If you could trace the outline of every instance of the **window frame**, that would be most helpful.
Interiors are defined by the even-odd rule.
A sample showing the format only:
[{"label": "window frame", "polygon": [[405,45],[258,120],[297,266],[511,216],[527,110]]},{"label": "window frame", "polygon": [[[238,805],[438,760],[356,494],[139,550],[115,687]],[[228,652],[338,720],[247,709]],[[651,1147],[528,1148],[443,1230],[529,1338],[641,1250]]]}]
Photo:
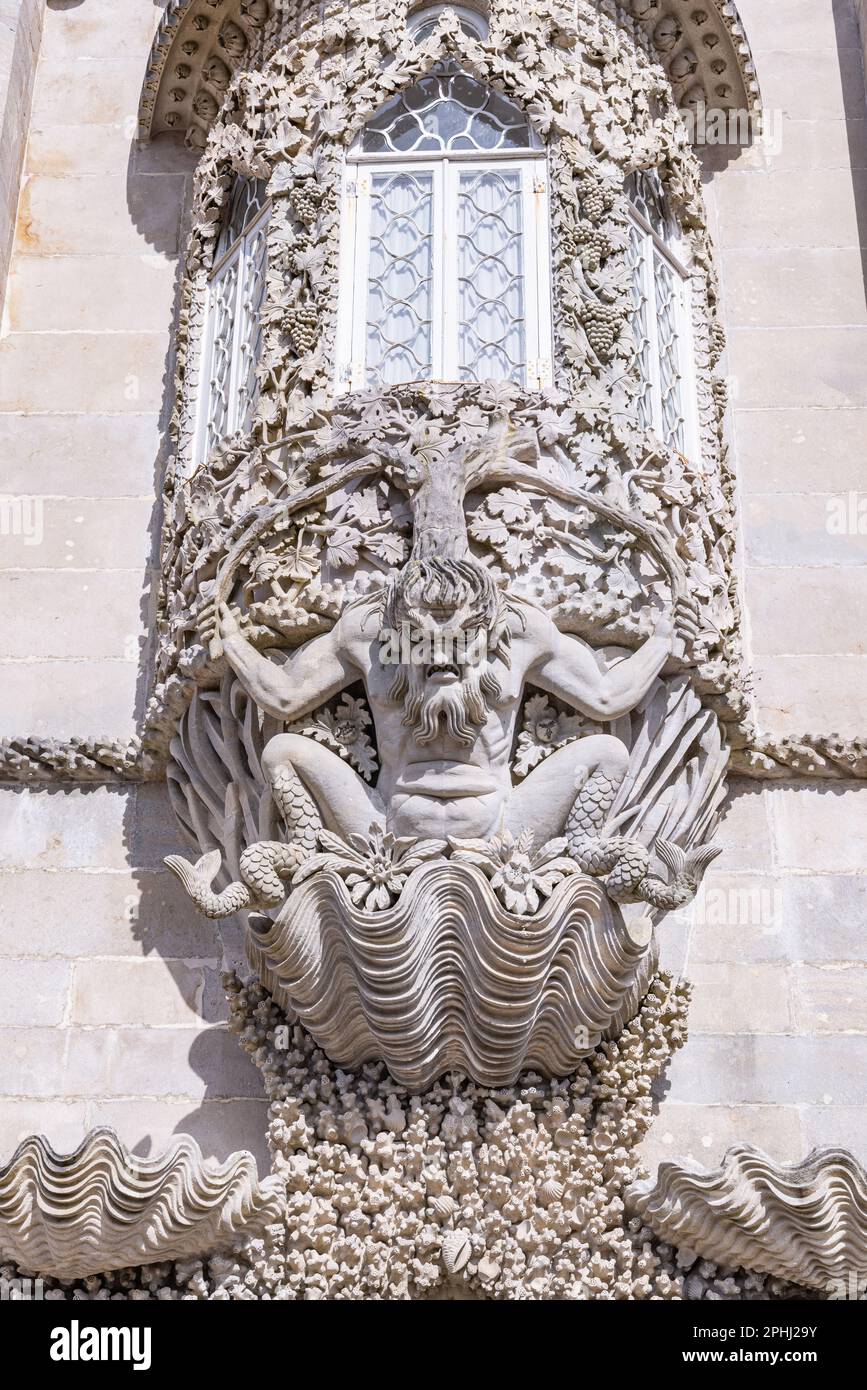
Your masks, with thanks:
[{"label": "window frame", "polygon": [[[683,448],[675,450],[692,462],[699,463],[701,454],[692,306],[692,276],[688,250],[681,233],[666,238],[660,233],[630,198],[629,216],[641,239],[640,253],[650,371],[647,379],[640,370],[640,350],[636,342],[636,360],[639,364],[640,379],[650,391],[651,417],[650,428],[666,443],[662,401],[661,360],[659,337],[659,306],[656,282],[656,261],[661,260],[672,273],[677,290],[674,307],[676,339],[676,359],[680,389],[680,418],[682,422]],[[634,308],[632,318],[633,332],[636,316]],[[636,269],[630,251],[630,264]],[[669,442],[667,447],[677,447]]]},{"label": "window frame", "polygon": [[461,172],[487,172],[502,168],[520,170],[522,182],[522,273],[524,289],[525,390],[541,390],[550,385],[553,379],[550,230],[547,151],[531,149],[424,151],[394,155],[356,151],[345,160],[342,204],[337,363],[335,385],[337,395],[366,389],[367,356],[366,345],[370,250],[370,193],[373,174],[432,173],[433,223],[431,376],[412,379],[444,384],[478,384],[460,379],[459,357],[457,211]]},{"label": "window frame", "polygon": [[[204,308],[204,330],[202,335],[197,400],[194,456],[196,467],[206,462],[213,448],[251,423],[251,414],[258,398],[258,390],[244,403],[244,388],[249,378],[249,371],[240,379],[248,336],[246,327],[252,319],[247,296],[250,287],[259,276],[264,287],[268,261],[267,228],[271,210],[271,200],[267,200],[215,262],[209,273]],[[213,433],[213,370],[220,287],[234,267],[236,271],[231,322],[231,339],[225,427],[216,438]],[[265,239],[261,265],[257,267],[255,248],[260,235]],[[261,334],[261,316],[255,330],[257,336]],[[263,291],[258,308],[259,316],[265,297]]]}]

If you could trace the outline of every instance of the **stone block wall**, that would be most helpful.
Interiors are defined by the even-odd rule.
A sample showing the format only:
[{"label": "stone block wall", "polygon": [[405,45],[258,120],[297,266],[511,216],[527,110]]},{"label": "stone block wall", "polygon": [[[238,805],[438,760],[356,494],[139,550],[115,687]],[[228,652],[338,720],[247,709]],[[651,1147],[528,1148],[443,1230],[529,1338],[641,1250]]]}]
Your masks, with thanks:
[{"label": "stone block wall", "polygon": [[750,39],[774,139],[770,152],[757,145],[715,173],[708,186],[721,265],[724,314],[728,335],[735,459],[741,486],[743,556],[748,648],[755,673],[759,716],[764,727],[779,732],[836,729],[847,735],[863,732],[867,653],[862,615],[867,607],[867,546],[864,531],[832,529],[836,505],[865,490],[867,475],[867,306],[864,269],[867,243],[867,113],[860,36],[852,3],[838,0],[746,0],[739,8]]},{"label": "stone block wall", "polygon": [[[832,731],[862,736],[867,728],[867,528],[828,526],[842,502],[846,516],[861,498],[867,511],[867,114],[861,40],[851,0],[738,0],[759,75],[772,144],[735,153],[706,150],[706,195],[718,248],[728,348],[733,458],[739,482],[745,638],[753,671],[759,724],[776,732]],[[867,1160],[867,786],[803,780],[784,784],[735,781],[719,842],[725,847],[693,909],[663,943],[663,958],[695,982],[690,1044],[676,1059],[659,1120],[648,1140],[649,1159],[684,1152],[710,1163],[734,1140],[759,1143],[780,1159],[793,1159],[817,1144],[844,1144]]]},{"label": "stone block wall", "polygon": [[[193,158],[181,145],[136,145],[137,106],[149,48],[162,8],[139,0],[87,0],[83,5],[44,7],[44,25],[0,348],[0,457],[4,459],[5,521],[0,538],[0,734],[131,736],[144,711],[150,670],[149,647],[160,517],[156,503],[162,474],[180,235]],[[177,1128],[196,1135],[208,1153],[264,1148],[264,1110],[259,1079],[223,1026],[224,1010],[218,979],[223,938],[195,912],[161,862],[163,855],[180,847],[162,787],[100,786],[0,787],[0,1088],[0,1158],[25,1134],[41,1130],[62,1147],[72,1147],[93,1124],[110,1123],[141,1152],[158,1150]]]},{"label": "stone block wall", "polygon": [[[85,0],[85,4],[47,8],[0,348],[0,446],[8,494],[21,503],[0,537],[0,734],[131,734],[147,694],[152,601],[178,255],[191,162],[183,147],[135,145],[135,108],[160,7],[137,0]],[[768,729],[864,731],[866,569],[864,536],[828,529],[829,503],[867,490],[867,322],[863,270],[867,208],[867,112],[854,0],[739,0],[769,111],[779,114],[780,149],[708,160],[707,195],[719,245],[733,400],[730,426],[740,490],[746,634],[762,724]],[[162,855],[178,847],[163,789],[112,784],[83,788],[59,783],[43,789],[0,787],[0,1090],[0,1158],[25,1134],[39,1129],[67,1148],[95,1123],[108,1122],[142,1152],[157,1149],[175,1129],[194,1133],[209,1153],[263,1147],[264,1107],[257,1078],[224,1028],[217,971],[238,944],[198,917],[162,867]],[[695,908],[663,929],[663,962],[695,980],[691,1043],[674,1062],[647,1158],[687,1153],[712,1164],[733,1140],[757,1141],[780,1158],[795,1159],[814,1143],[844,1143],[867,1159],[867,873],[867,785],[734,783],[721,837],[724,849]]]}]

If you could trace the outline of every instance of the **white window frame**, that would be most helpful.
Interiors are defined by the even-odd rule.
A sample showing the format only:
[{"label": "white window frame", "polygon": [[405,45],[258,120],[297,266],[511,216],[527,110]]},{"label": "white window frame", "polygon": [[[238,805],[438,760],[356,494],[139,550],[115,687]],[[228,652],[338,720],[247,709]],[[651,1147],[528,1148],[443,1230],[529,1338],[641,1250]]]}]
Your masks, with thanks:
[{"label": "white window frame", "polygon": [[458,357],[457,199],[461,171],[485,172],[500,168],[522,171],[522,244],[526,372],[525,389],[536,390],[549,386],[552,380],[552,337],[550,239],[547,156],[544,151],[487,151],[469,150],[401,155],[355,154],[345,165],[341,235],[336,393],[365,389],[368,285],[370,250],[370,191],[372,174],[433,173],[432,382],[460,383]]},{"label": "white window frame", "polygon": [[681,236],[663,238],[630,200],[629,216],[641,235],[641,271],[646,310],[647,334],[649,348],[651,413],[653,430],[664,440],[657,292],[655,278],[655,263],[658,258],[664,261],[673,273],[677,291],[674,310],[677,345],[677,367],[680,384],[680,400],[683,435],[683,455],[695,463],[699,461],[701,452],[697,399],[697,385],[692,314],[692,287],[688,253]]},{"label": "white window frame", "polygon": [[[194,457],[197,465],[205,461],[211,451],[221,440],[231,437],[242,425],[241,376],[245,343],[250,326],[246,303],[247,291],[255,271],[255,259],[251,253],[261,232],[266,235],[271,203],[267,202],[215,264],[209,275],[205,306],[205,325],[201,347]],[[227,395],[228,406],[226,426],[219,436],[211,437],[213,424],[212,405],[212,376],[217,316],[216,308],[220,285],[235,266],[237,271],[232,314],[231,357]],[[267,248],[263,273],[267,273]],[[246,414],[247,405],[244,401],[243,409]],[[249,407],[255,404],[255,395]]]}]

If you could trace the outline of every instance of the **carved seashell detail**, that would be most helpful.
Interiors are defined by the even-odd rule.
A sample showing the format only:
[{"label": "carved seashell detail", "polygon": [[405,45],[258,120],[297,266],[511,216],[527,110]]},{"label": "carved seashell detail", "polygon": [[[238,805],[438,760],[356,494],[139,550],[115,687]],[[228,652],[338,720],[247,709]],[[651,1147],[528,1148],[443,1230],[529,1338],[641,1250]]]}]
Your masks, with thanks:
[{"label": "carved seashell detail", "polygon": [[539,1196],[543,1205],[547,1206],[554,1203],[558,1202],[562,1199],[565,1188],[563,1183],[555,1179],[548,1179],[539,1186]]},{"label": "carved seashell detail", "polygon": [[656,1179],[634,1184],[627,1192],[627,1203],[667,1242],[690,1249],[722,1266],[769,1274],[812,1288],[827,1290],[832,1281],[845,1281],[849,1272],[867,1270],[867,1173],[848,1151],[837,1149],[814,1150],[799,1165],[779,1165],[759,1150],[737,1145],[727,1152],[719,1168],[708,1171],[683,1163],[663,1162]]},{"label": "carved seashell detail", "polygon": [[456,1200],[448,1194],[435,1197],[430,1200],[430,1206],[437,1216],[447,1219],[453,1216],[458,1209],[458,1204]]},{"label": "carved seashell detail", "polygon": [[563,881],[535,916],[516,917],[504,908],[476,866],[453,861],[428,863],[412,872],[396,905],[371,914],[355,907],[341,879],[328,869],[294,889],[275,922],[256,917],[248,938],[248,954],[261,980],[284,1009],[295,1014],[333,1061],[354,1071],[371,1059],[384,1060],[398,1082],[422,1089],[447,1070],[458,1069],[487,1086],[510,1084],[528,1067],[550,1076],[568,1075],[604,1034],[618,1032],[634,1015],[655,966],[653,945],[630,936],[621,914],[596,881],[579,874]]},{"label": "carved seashell detail", "polygon": [[183,1136],[175,1146],[156,1158],[144,1159],[132,1155],[110,1129],[93,1129],[74,1153],[60,1155],[39,1135],[26,1139],[0,1171],[0,1254],[27,1269],[70,1281],[106,1270],[207,1254],[242,1233],[254,1232],[280,1215],[283,1181],[272,1176],[259,1183],[253,1156],[239,1151],[221,1164],[203,1158],[196,1141]]},{"label": "carved seashell detail", "polygon": [[443,1238],[441,1248],[442,1260],[447,1272],[452,1275],[461,1272],[469,1262],[472,1254],[472,1244],[468,1234],[464,1231],[460,1230],[447,1233]]}]

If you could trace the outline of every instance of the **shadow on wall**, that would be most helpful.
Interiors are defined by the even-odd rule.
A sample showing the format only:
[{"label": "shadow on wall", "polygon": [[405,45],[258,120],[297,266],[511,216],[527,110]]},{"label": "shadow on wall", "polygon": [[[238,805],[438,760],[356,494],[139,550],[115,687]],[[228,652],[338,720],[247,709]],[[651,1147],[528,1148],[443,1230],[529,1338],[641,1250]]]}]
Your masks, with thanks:
[{"label": "shadow on wall", "polygon": [[[184,1058],[176,1055],[182,1036],[152,1035],[144,1041],[155,1049],[156,1076],[145,1092],[158,1097],[175,1094],[175,1083],[159,1073],[159,1045],[172,1052],[170,1066],[200,1078],[205,1090],[198,1105],[191,1100],[173,1130],[195,1137],[206,1154],[222,1158],[238,1148],[249,1148],[258,1158],[260,1173],[268,1170],[262,1079],[225,1027],[226,1001],[218,978],[221,968],[244,967],[242,930],[238,921],[212,923],[201,917],[163,864],[165,854],[187,851],[171,810],[164,783],[129,789],[124,816],[124,844],[138,893],[128,930],[145,958],[158,954],[164,960],[171,982],[163,980],[162,991],[177,990],[179,1009],[211,1026],[195,1033],[183,1028]],[[148,636],[142,646],[136,690],[136,719],[142,723],[154,678],[156,608],[159,595],[163,480],[172,445],[168,424],[175,404],[175,339],[183,277],[183,252],[193,173],[197,157],[185,147],[182,137],[165,135],[150,143],[131,142],[127,170],[127,206],[132,223],[155,252],[176,262],[170,341],[163,369],[159,451],[154,461],[153,486],[154,504],[150,520],[150,581],[141,596],[143,624]],[[127,1125],[128,1146],[140,1156],[159,1150],[164,1144],[147,1133],[138,1138]],[[153,0],[160,9],[165,0]]]},{"label": "shadow on wall", "polygon": [[[863,154],[864,140],[859,141],[858,132],[867,129],[864,123],[867,118],[867,75],[864,70],[864,46],[858,45],[856,69],[860,66],[861,78],[860,85],[846,80],[848,66],[845,54],[851,51],[853,28],[857,39],[859,31],[859,17],[854,15],[853,0],[833,0],[833,12],[842,83],[844,110],[850,158],[849,164],[853,183],[853,192],[857,218],[865,292],[867,297],[867,170]],[[867,25],[867,9],[863,9],[860,22]]]}]

